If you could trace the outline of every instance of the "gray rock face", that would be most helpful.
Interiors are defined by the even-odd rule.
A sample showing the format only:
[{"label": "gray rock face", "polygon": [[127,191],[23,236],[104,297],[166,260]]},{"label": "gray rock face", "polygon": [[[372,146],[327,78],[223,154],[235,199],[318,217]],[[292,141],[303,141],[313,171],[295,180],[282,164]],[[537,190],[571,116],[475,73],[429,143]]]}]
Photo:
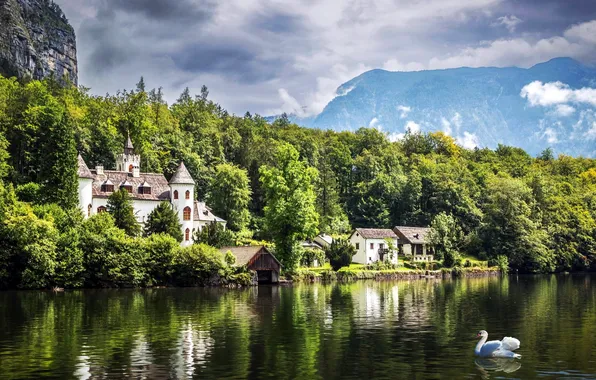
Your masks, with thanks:
[{"label": "gray rock face", "polygon": [[78,74],[75,33],[60,8],[50,0],[0,0],[0,74],[6,77],[11,77],[41,79],[52,75],[61,81],[67,78],[76,85],[78,78]]}]

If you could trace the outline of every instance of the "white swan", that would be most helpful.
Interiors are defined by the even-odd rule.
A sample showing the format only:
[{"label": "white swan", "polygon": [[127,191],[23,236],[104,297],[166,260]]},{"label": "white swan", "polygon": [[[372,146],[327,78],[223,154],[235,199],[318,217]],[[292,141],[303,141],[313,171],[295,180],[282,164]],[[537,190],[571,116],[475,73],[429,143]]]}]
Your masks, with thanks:
[{"label": "white swan", "polygon": [[510,337],[504,337],[501,341],[497,340],[486,342],[488,334],[484,329],[477,334],[477,337],[481,337],[475,349],[475,354],[480,357],[512,358],[521,358],[521,355],[512,352],[520,347],[520,342],[518,339]]}]

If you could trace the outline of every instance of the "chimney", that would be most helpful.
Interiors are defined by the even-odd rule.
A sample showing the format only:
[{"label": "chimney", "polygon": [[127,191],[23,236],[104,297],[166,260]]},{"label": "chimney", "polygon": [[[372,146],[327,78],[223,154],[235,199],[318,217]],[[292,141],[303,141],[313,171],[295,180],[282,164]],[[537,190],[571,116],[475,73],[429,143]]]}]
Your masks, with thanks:
[{"label": "chimney", "polygon": [[101,165],[97,165],[95,169],[96,169],[96,174],[99,175],[103,175],[104,173],[104,167]]},{"label": "chimney", "polygon": [[140,176],[140,168],[138,167],[133,167],[132,174],[133,178],[139,178]]}]

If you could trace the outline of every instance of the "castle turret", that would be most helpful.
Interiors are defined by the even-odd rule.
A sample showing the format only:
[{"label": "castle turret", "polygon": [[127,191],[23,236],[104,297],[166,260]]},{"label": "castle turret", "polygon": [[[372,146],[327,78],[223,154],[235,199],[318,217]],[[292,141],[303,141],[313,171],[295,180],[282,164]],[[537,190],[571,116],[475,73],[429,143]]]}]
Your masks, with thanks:
[{"label": "castle turret", "polygon": [[181,223],[182,232],[184,236],[182,246],[193,244],[194,203],[194,190],[195,182],[185,166],[182,161],[169,182],[171,202],[176,212]]},{"label": "castle turret", "polygon": [[92,213],[92,186],[94,179],[94,177],[92,173],[89,169],[81,155],[79,153],[78,160],[78,185],[79,206],[82,211],[85,218],[88,218]]},{"label": "castle turret", "polygon": [[130,135],[128,135],[127,140],[124,147],[124,152],[116,157],[116,171],[122,171],[132,173],[134,178],[140,176],[140,155],[136,155],[134,151],[134,147],[130,138]]}]

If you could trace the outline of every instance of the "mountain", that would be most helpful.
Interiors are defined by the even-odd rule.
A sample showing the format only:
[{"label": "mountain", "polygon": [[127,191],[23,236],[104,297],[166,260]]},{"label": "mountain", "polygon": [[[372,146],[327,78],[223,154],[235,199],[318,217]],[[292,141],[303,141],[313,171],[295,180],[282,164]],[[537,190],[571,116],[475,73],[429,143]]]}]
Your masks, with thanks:
[{"label": "mountain", "polygon": [[[596,69],[584,65],[570,58],[558,58],[534,66],[528,69],[514,67],[502,68],[488,67],[478,68],[466,68],[411,72],[391,72],[383,70],[368,71],[340,86],[335,97],[318,116],[305,119],[290,117],[292,121],[309,127],[338,130],[354,130],[363,126],[377,127],[389,133],[391,138],[399,138],[405,131],[407,124],[413,131],[420,130],[424,132],[441,130],[446,131],[466,147],[481,146],[495,147],[499,143],[523,148],[533,155],[551,146],[556,152],[575,155],[596,156],[596,90],[589,90],[596,87]],[[522,89],[534,81],[541,81],[525,88],[530,92],[522,98]],[[589,88],[578,92],[572,90]]]},{"label": "mountain", "polygon": [[51,75],[61,79],[66,75],[73,83],[77,84],[78,69],[77,65],[75,32],[60,9],[52,0],[0,0],[0,74],[6,77],[15,76],[22,78],[42,79]]}]

